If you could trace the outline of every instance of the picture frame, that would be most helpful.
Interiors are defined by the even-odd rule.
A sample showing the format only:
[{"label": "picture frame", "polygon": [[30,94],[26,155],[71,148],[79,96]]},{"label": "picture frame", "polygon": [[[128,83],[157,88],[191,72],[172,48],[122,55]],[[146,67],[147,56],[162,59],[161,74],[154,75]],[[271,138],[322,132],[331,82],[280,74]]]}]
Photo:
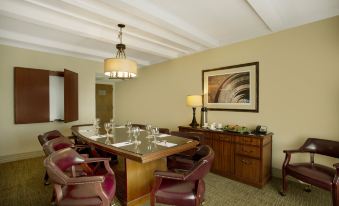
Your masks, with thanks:
[{"label": "picture frame", "polygon": [[252,62],[248,63],[235,65],[212,69],[202,70],[203,104],[209,110],[229,111],[246,112],[259,112],[259,62]]}]

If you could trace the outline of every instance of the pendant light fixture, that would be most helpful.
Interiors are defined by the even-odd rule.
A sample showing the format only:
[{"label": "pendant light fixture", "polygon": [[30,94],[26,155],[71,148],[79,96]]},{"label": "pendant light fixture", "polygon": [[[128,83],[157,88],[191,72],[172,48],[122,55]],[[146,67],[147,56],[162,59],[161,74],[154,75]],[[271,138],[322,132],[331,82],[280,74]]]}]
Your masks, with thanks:
[{"label": "pendant light fixture", "polygon": [[136,62],[132,61],[133,60],[126,59],[126,55],[124,50],[126,49],[126,45],[122,43],[122,29],[126,26],[123,24],[117,24],[120,29],[118,36],[120,43],[116,44],[117,52],[115,58],[108,58],[104,60],[104,72],[107,77],[108,75],[110,79],[128,79],[135,78],[137,75],[137,66]]}]

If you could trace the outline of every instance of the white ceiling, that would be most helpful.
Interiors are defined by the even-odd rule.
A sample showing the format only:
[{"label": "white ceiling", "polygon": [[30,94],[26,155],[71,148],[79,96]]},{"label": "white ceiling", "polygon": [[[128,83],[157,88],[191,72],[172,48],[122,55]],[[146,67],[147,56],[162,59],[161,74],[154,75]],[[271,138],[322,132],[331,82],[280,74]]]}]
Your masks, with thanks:
[{"label": "white ceiling", "polygon": [[123,42],[129,47],[126,51],[128,58],[133,59],[142,67],[212,48],[222,46],[268,34],[278,31],[334,16],[339,15],[339,0],[188,0],[0,0],[0,44],[8,45],[61,54],[100,61],[104,59],[115,55],[115,45],[118,41],[117,36],[117,23],[123,23],[127,26],[123,31]]}]

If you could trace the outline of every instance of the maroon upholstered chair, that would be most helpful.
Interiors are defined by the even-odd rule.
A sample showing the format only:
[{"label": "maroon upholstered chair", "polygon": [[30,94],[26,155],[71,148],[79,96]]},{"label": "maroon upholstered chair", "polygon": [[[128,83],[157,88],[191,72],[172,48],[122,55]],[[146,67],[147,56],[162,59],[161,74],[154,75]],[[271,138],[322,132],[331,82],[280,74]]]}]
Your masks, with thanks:
[{"label": "maroon upholstered chair", "polygon": [[[287,180],[287,176],[289,175],[309,184],[319,187],[332,192],[333,206],[339,206],[339,163],[333,164],[334,168],[329,167],[322,165],[314,163],[314,154],[319,154],[332,157],[339,158],[339,142],[335,141],[320,139],[312,138],[308,138],[305,142],[299,149],[295,150],[285,150],[286,155],[285,160],[283,164],[282,170],[283,182],[283,190],[280,194],[285,195],[288,189]],[[310,153],[310,162],[296,163],[290,163],[291,155],[295,153]]]},{"label": "maroon upholstered chair", "polygon": [[55,138],[61,137],[65,137],[57,130],[52,130],[54,131],[50,131],[43,134],[42,135],[38,135],[38,139],[40,144],[41,144],[42,147],[46,142]]},{"label": "maroon upholstered chair", "polygon": [[193,206],[197,206],[201,204],[204,199],[205,185],[203,178],[210,170],[211,166],[214,159],[214,151],[208,145],[200,146],[202,150],[207,153],[199,159],[194,165],[191,169],[183,173],[179,173],[168,171],[155,171],[154,175],[155,179],[154,185],[152,189],[151,196],[151,206],[154,206],[155,202],[157,202],[172,205]]},{"label": "maroon upholstered chair", "polygon": [[[194,164],[194,162],[198,161],[206,152],[204,151],[204,147],[200,147],[180,153],[172,155],[167,157],[167,166],[169,170],[173,170],[177,169],[184,170],[188,170],[192,168]],[[204,138],[202,134],[187,132],[183,132],[173,131],[169,134],[176,136],[178,136],[198,141],[200,141]]]},{"label": "maroon upholstered chair", "polygon": [[[167,128],[159,128],[159,133],[170,134],[170,130]],[[133,127],[139,127],[140,129],[144,129],[145,130],[146,129],[146,125],[142,124],[132,124]]]},{"label": "maroon upholstered chair", "polygon": [[[115,175],[109,165],[109,158],[85,158],[72,149],[70,148],[66,148],[53,153],[45,159],[44,164],[54,188],[56,204],[60,206],[105,206],[109,206],[114,197],[116,189]],[[104,161],[106,173],[99,176],[85,176],[77,177],[75,171],[70,177],[65,171],[70,169],[74,171],[74,166],[86,163],[99,162]]]},{"label": "maroon upholstered chair", "polygon": [[[58,137],[50,140],[46,142],[43,146],[43,150],[45,154],[46,157],[53,153],[53,152],[66,148],[72,148],[78,150],[79,150],[87,148],[87,146],[83,145],[74,145],[74,143],[70,140],[68,138],[61,136],[63,137]],[[84,168],[76,167],[76,171],[79,173],[83,174],[84,173],[91,173],[92,175],[93,171],[92,168],[88,167],[89,168]],[[48,179],[48,175],[46,170],[45,174],[44,179],[44,184],[47,185],[49,184]],[[87,157],[89,156],[86,154],[82,154],[82,156]]]}]

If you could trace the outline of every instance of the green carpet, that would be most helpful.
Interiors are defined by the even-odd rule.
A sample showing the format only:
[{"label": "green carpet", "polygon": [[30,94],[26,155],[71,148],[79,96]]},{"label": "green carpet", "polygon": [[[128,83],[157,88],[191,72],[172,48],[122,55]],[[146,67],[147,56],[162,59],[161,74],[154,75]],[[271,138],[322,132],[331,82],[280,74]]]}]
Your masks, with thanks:
[{"label": "green carpet", "polygon": [[[283,206],[287,205],[294,206],[330,206],[332,205],[330,192],[325,191],[321,189],[313,187],[311,193],[307,193],[303,191],[303,185],[293,182],[289,182],[289,191],[286,197],[281,197],[278,193],[281,183],[281,179],[273,178],[263,189],[259,189],[210,173],[205,177],[206,187],[206,201],[204,206]],[[46,206],[50,205],[50,201],[52,190],[52,186],[44,186],[43,181],[44,169],[43,167],[42,158],[35,158],[33,159],[24,160],[8,163],[0,164],[0,206]]]}]

